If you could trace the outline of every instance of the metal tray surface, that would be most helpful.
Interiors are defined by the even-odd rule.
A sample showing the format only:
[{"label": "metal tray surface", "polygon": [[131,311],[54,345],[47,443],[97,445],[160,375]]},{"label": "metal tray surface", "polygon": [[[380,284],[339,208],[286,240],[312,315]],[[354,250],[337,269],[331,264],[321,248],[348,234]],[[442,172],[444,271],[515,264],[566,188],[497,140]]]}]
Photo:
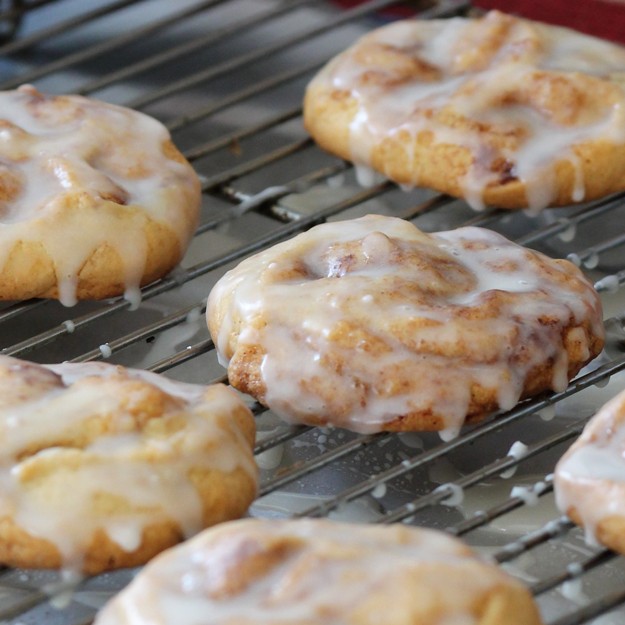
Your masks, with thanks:
[{"label": "metal tray surface", "polygon": [[[607,350],[562,393],[541,396],[465,430],[457,439],[445,442],[432,433],[360,435],[340,430],[289,426],[250,400],[258,425],[257,460],[262,472],[261,493],[249,511],[252,516],[274,517],[321,516],[363,523],[400,522],[449,530],[523,580],[533,590],[547,625],[616,625],[625,622],[625,560],[607,550],[588,546],[583,535],[554,506],[551,477],[555,463],[599,406],[625,387],[622,283],[625,279],[625,237],[616,235],[614,225],[625,220],[625,194],[575,208],[549,209],[537,216],[491,210],[477,214],[460,201],[420,189],[407,192],[384,180],[364,189],[357,184],[351,166],[318,150],[307,136],[300,121],[303,89],[316,68],[362,33],[397,15],[390,2],[368,1],[346,11],[328,2],[264,0],[120,0],[42,0],[0,4],[0,20],[21,11],[18,34],[0,47],[0,81],[5,89],[27,82],[51,93],[76,92],[140,109],[162,120],[203,179],[202,223],[181,266],[172,275],[144,289],[142,304],[134,311],[124,299],[64,307],[55,302],[37,301],[6,305],[0,309],[0,339],[3,353],[42,362],[100,360],[149,369],[180,380],[201,383],[225,380],[203,319],[207,294],[216,280],[241,259],[325,220],[345,219],[372,212],[405,217],[427,232],[467,225],[482,225],[552,256],[574,258],[595,283],[604,303],[608,333]],[[81,625],[91,622],[98,607],[132,578],[136,570],[112,572],[76,583],[51,571],[0,570],[0,623],[15,625]],[[402,7],[426,17],[449,16],[473,10],[466,1],[443,0],[429,4],[403,3]],[[517,484],[535,489],[535,501],[510,496]],[[522,458],[509,452],[518,440],[529,448]]]}]

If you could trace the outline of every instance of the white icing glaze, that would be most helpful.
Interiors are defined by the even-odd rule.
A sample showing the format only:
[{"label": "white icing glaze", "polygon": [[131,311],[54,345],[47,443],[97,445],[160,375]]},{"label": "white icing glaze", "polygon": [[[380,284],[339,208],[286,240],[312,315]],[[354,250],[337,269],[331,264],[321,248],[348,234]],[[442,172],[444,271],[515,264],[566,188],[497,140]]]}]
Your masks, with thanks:
[{"label": "white icing glaze", "polygon": [[381,499],[386,496],[387,491],[387,487],[386,483],[379,483],[371,492],[371,496],[376,499]]},{"label": "white icing glaze", "polygon": [[[143,528],[153,523],[170,520],[176,522],[185,536],[191,536],[204,527],[202,503],[190,476],[192,470],[216,470],[227,474],[241,467],[256,481],[256,471],[250,445],[229,415],[243,405],[234,392],[221,385],[204,387],[177,382],[152,373],[99,363],[37,365],[0,355],[0,372],[6,380],[0,379],[4,394],[0,406],[0,433],[3,443],[0,453],[0,517],[8,516],[26,532],[49,541],[56,546],[66,567],[80,570],[83,554],[97,528],[101,529],[124,550],[132,551],[141,544]],[[103,495],[128,502],[133,506],[124,513],[111,514],[106,507],[98,509],[98,500]],[[80,432],[85,432],[86,444],[80,445]],[[100,432],[91,441],[88,431]],[[71,488],[71,496],[60,495]]]},{"label": "white icing glaze", "polygon": [[50,605],[56,609],[61,610],[66,609],[74,598],[76,589],[85,578],[80,572],[68,569],[63,569],[60,573],[58,581],[47,583],[42,586],[42,591],[49,596]]},{"label": "white icing glaze", "polygon": [[563,230],[558,234],[558,238],[565,242],[572,242],[575,238],[577,234],[577,225],[575,222],[571,222],[568,218],[562,218],[558,220],[561,226],[563,226]]},{"label": "white icing glaze", "polygon": [[[521,459],[527,454],[528,448],[525,444],[520,441],[515,441],[512,445],[507,455],[517,460]],[[518,467],[518,463],[500,474],[501,478],[507,479],[511,477],[516,473]]]},{"label": "white icing glaze", "polygon": [[260,469],[265,470],[276,470],[280,465],[284,455],[284,444],[279,444],[255,456],[256,462]]},{"label": "white icing glaze", "polygon": [[556,415],[556,404],[550,404],[541,409],[537,414],[543,421],[548,422],[554,419]]},{"label": "white icing glaze", "polygon": [[106,343],[99,346],[99,349],[101,353],[103,358],[106,359],[110,358],[112,354],[112,349],[108,343]]},{"label": "white icing glaze", "polygon": [[[313,85],[349,93],[359,105],[350,127],[350,144],[353,160],[359,167],[370,164],[372,149],[386,138],[403,134],[414,137],[430,132],[435,143],[461,146],[471,151],[472,163],[461,185],[467,201],[476,209],[483,209],[483,191],[490,184],[499,182],[500,174],[491,169],[491,163],[501,155],[512,166],[510,174],[525,183],[529,208],[536,211],[548,205],[554,199],[555,161],[568,161],[574,170],[573,201],[582,201],[585,195],[582,165],[574,146],[589,141],[625,143],[625,93],[615,81],[615,100],[588,114],[583,113],[571,124],[568,102],[562,104],[562,120],[543,105],[544,92],[532,103],[520,86],[541,90],[544,72],[552,72],[554,81],[573,80],[582,72],[593,77],[605,77],[622,74],[625,66],[625,49],[615,44],[566,29],[518,19],[504,35],[497,34],[497,29],[509,17],[493,10],[482,20],[456,18],[441,20],[413,20],[396,22],[369,33],[349,49],[334,59],[313,79]],[[518,141],[495,149],[477,128],[481,124],[487,124],[503,135],[523,137]],[[441,122],[431,113],[440,109],[474,122],[474,128],[458,128]],[[437,75],[428,79],[410,75],[412,65],[426,64]],[[416,167],[408,141],[406,161]],[[413,181],[419,183],[418,168]]]},{"label": "white icing glaze", "polygon": [[618,275],[612,274],[613,275],[608,275],[597,281],[595,286],[598,292],[605,292],[613,294],[619,291],[621,281]]},{"label": "white icing glaze", "polygon": [[556,503],[559,509],[565,514],[573,508],[577,511],[585,530],[588,542],[593,545],[597,545],[596,534],[597,524],[608,517],[615,516],[625,518],[625,423],[623,417],[625,413],[625,393],[621,393],[605,404],[601,409],[589,422],[580,437],[563,456],[556,468],[554,480]]},{"label": "white icing glaze", "polygon": [[[41,365],[46,369],[60,376],[65,386],[70,386],[76,382],[87,377],[102,377],[113,376],[119,373],[127,372],[130,376],[144,381],[160,389],[167,394],[190,403],[199,402],[206,390],[204,386],[177,381],[149,371],[140,369],[131,369],[99,362],[70,363],[66,362],[58,364]],[[0,356],[0,363],[6,357]]]},{"label": "white icing glaze", "polygon": [[[147,219],[167,226],[179,240],[181,251],[186,248],[196,224],[199,199],[199,184],[191,166],[169,159],[163,152],[163,146],[170,136],[163,125],[144,114],[117,106],[77,96],[47,97],[28,85],[14,91],[0,92],[0,176],[19,187],[17,194],[0,200],[0,268],[4,264],[17,241],[41,243],[53,262],[59,286],[60,301],[66,305],[75,304],[77,275],[93,252],[104,244],[111,246],[122,260],[127,299],[136,304],[139,284],[145,268],[147,245],[144,229]],[[107,203],[109,198],[118,204]]]},{"label": "white icing glaze", "polygon": [[450,507],[460,506],[464,500],[464,490],[462,486],[452,483],[447,483],[439,486],[432,492],[435,493],[445,492],[449,491],[449,495],[443,499],[442,499],[440,503]]},{"label": "white icing glaze", "polygon": [[510,448],[508,455],[519,460],[527,455],[528,448],[526,444],[519,441],[515,441]]},{"label": "white icing glaze", "polygon": [[[515,583],[501,570],[480,561],[457,540],[436,531],[393,526],[383,528],[324,521],[247,520],[216,528],[158,557],[99,613],[95,625],[190,625],[238,623],[326,623],[345,625],[363,622],[388,623],[426,622],[441,625],[477,625],[482,617],[474,610],[478,597]],[[253,561],[271,554],[266,565],[259,570]]]},{"label": "white icing glaze", "polygon": [[580,577],[572,580],[568,580],[562,583],[561,590],[562,595],[567,599],[581,605],[588,603],[588,598],[583,591],[583,581]]},{"label": "white icing glaze", "polygon": [[440,437],[443,442],[449,442],[458,437],[460,433],[462,425],[458,424],[453,426],[442,429],[438,432]]},{"label": "white icing glaze", "polygon": [[517,485],[512,488],[510,494],[510,498],[520,498],[527,506],[533,506],[537,505],[540,496],[547,488],[547,483],[543,481],[539,481],[534,484],[529,486],[525,485]]},{"label": "white icing glaze", "polygon": [[[557,264],[494,233],[474,227],[427,235],[401,219],[370,215],[357,220],[324,224],[245,261],[217,282],[208,300],[208,319],[224,304],[223,321],[213,336],[222,363],[227,363],[233,352],[260,345],[263,355],[260,371],[266,388],[266,404],[286,420],[301,421],[327,416],[329,423],[361,431],[376,431],[398,416],[429,409],[441,417],[445,434],[456,435],[465,419],[473,383],[496,391],[501,409],[510,409],[518,402],[528,370],[541,363],[554,362],[552,386],[557,391],[566,387],[568,360],[562,341],[562,328],[588,320],[596,337],[604,335],[598,295],[571,263]],[[500,290],[509,294],[498,313],[481,318],[480,312]],[[399,380],[405,391],[387,392],[384,386]],[[238,338],[232,339],[233,320],[241,321]],[[583,346],[588,339],[582,331],[574,337]],[[436,353],[437,348],[447,350],[449,357]],[[543,317],[554,321],[548,324],[538,322]]]}]

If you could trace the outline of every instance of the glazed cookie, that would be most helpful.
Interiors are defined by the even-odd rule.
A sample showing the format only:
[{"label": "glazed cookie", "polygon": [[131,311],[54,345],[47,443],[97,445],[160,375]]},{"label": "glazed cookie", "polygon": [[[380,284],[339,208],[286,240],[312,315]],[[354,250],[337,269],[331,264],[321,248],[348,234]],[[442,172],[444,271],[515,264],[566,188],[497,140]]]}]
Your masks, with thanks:
[{"label": "glazed cookie", "polygon": [[28,85],[14,91],[0,92],[0,268],[0,300],[20,300],[33,297],[56,298],[68,306],[80,299],[99,299],[122,294],[133,300],[139,298],[139,287],[165,275],[181,260],[199,220],[200,186],[193,169],[171,142],[168,132],[159,122],[141,113],[117,106],[77,96],[45,96]]},{"label": "glazed cookie", "polygon": [[554,487],[558,508],[576,523],[584,527],[589,542],[603,544],[625,555],[625,391],[604,405],[589,422],[580,437],[564,455],[557,465],[554,477]]},{"label": "glazed cookie", "polygon": [[304,100],[304,124],[321,147],[360,166],[369,167],[404,185],[426,186],[465,199],[475,208],[491,205],[507,208],[540,208],[590,200],[625,188],[625,90],[623,86],[625,48],[567,29],[521,19],[493,11],[477,19],[413,20],[400,21],[373,31],[330,62],[310,83]]},{"label": "glazed cookie", "polygon": [[223,525],[204,532],[192,540],[161,555],[137,576],[130,585],[106,606],[95,621],[96,625],[190,625],[207,622],[213,625],[243,625],[265,623],[291,625],[326,623],[349,625],[380,623],[387,625],[461,623],[465,625],[538,625],[541,621],[531,595],[522,585],[495,566],[484,562],[458,540],[440,532],[397,525],[384,527],[362,526],[319,520],[280,521],[276,520],[244,520]]},{"label": "glazed cookie", "polygon": [[563,390],[579,369],[601,351],[604,335],[601,306],[597,293],[572,263],[547,257],[513,243],[493,232],[475,227],[427,235],[405,220],[379,216],[369,216],[355,220],[323,224],[246,260],[219,280],[209,296],[207,315],[209,328],[232,385],[250,394],[288,421],[343,427],[359,431],[444,430],[452,436],[466,420],[475,421],[497,408],[510,409],[522,398],[550,389]]},{"label": "glazed cookie", "polygon": [[99,363],[48,365],[38,365],[0,356],[0,564],[30,568],[65,568],[92,573],[144,563],[155,554],[210,525],[242,515],[256,495],[257,471],[253,458],[254,422],[250,411],[234,392],[222,385],[205,387],[174,382],[156,374]]}]

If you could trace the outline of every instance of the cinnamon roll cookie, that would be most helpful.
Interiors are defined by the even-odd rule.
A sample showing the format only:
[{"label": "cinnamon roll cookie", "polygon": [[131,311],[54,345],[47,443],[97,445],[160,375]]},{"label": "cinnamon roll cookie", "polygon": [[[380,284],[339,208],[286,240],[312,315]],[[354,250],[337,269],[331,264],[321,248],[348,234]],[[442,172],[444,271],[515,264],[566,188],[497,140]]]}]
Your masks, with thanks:
[{"label": "cinnamon roll cookie", "polygon": [[491,231],[472,227],[426,235],[409,222],[391,217],[369,216],[355,220],[323,224],[246,260],[220,280],[209,295],[207,315],[209,328],[232,385],[250,394],[289,421],[342,427],[365,432],[385,430],[444,430],[451,435],[466,421],[475,421],[497,408],[510,409],[522,398],[550,389],[563,390],[579,369],[601,351],[604,336],[601,307],[597,293],[572,263],[547,257],[513,243]]},{"label": "cinnamon roll cookie", "polygon": [[321,147],[360,166],[371,167],[403,185],[423,185],[465,199],[476,209],[490,204],[506,208],[540,208],[593,199],[625,188],[625,48],[574,31],[514,17],[494,11],[482,17],[400,21],[370,32],[327,64],[308,86],[303,107],[306,128]]},{"label": "cinnamon roll cookie", "polygon": [[441,532],[399,525],[383,527],[362,526],[319,520],[280,521],[276,520],[246,520],[225,524],[206,531],[190,541],[159,556],[101,611],[94,625],[193,625],[209,622],[213,625],[237,625],[260,624],[309,625],[323,623],[350,625],[383,623],[387,625],[461,623],[465,625],[537,625],[542,621],[530,594],[522,585],[494,565],[485,563],[459,541]]},{"label": "cinnamon roll cookie", "polygon": [[600,543],[625,555],[625,391],[606,403],[589,422],[580,437],[563,456],[557,465],[554,477],[556,502],[560,510],[585,529],[589,543]]},{"label": "cinnamon roll cookie", "polygon": [[125,293],[128,298],[137,299],[140,287],[166,274],[181,260],[198,222],[200,199],[200,185],[195,172],[172,143],[166,129],[157,121],[136,111],[77,96],[45,96],[28,85],[14,91],[0,92],[0,300],[19,300],[34,297],[57,298],[69,306],[79,299],[100,299]]},{"label": "cinnamon roll cookie", "polygon": [[257,472],[253,458],[254,422],[250,411],[234,392],[222,385],[203,387],[171,381],[154,374],[101,363],[38,365],[3,356],[0,363],[0,564],[31,568],[67,568],[92,573],[144,563],[155,554],[210,525],[242,515],[256,495]]}]

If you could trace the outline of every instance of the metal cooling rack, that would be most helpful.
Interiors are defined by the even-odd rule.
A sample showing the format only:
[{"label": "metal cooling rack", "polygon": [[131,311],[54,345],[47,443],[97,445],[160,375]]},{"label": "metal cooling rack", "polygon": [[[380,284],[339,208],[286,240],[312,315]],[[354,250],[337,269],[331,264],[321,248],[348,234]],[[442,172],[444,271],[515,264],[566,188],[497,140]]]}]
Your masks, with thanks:
[{"label": "metal cooling rack", "polygon": [[[420,189],[407,193],[382,180],[367,189],[358,186],[350,166],[319,151],[304,133],[300,118],[303,89],[315,70],[364,31],[407,12],[440,18],[472,10],[466,1],[448,0],[430,3],[396,3],[374,0],[345,11],[329,3],[300,0],[216,0],[26,1],[0,2],[0,36],[9,40],[0,47],[0,81],[5,89],[29,81],[46,92],[76,92],[144,110],[165,122],[202,179],[204,196],[201,224],[182,266],[168,277],[143,289],[143,301],[136,311],[123,299],[64,308],[55,302],[31,301],[0,308],[0,338],[4,353],[40,362],[104,360],[161,372],[176,379],[202,383],[225,380],[203,320],[206,297],[214,282],[238,260],[325,220],[342,219],[374,212],[404,217],[428,232],[472,224],[485,226],[550,255],[570,258],[584,267],[603,297],[609,341],[603,355],[562,393],[543,395],[463,432],[459,438],[444,443],[436,434],[360,435],[338,430],[288,426],[254,403],[259,432],[256,453],[262,472],[261,493],[250,514],[274,517],[321,516],[370,523],[402,522],[439,528],[454,533],[524,581],[532,589],[548,625],[621,624],[625,619],[625,559],[604,549],[588,547],[583,536],[554,506],[551,474],[555,463],[599,406],[625,386],[625,336],[621,286],[625,280],[625,236],[614,234],[625,213],[625,194],[580,207],[548,210],[537,216],[493,210],[477,214],[457,200]],[[90,623],[98,606],[130,580],[135,571],[119,571],[86,580],[70,593],[71,582],[52,572],[0,570],[0,624],[79,625]]]}]

